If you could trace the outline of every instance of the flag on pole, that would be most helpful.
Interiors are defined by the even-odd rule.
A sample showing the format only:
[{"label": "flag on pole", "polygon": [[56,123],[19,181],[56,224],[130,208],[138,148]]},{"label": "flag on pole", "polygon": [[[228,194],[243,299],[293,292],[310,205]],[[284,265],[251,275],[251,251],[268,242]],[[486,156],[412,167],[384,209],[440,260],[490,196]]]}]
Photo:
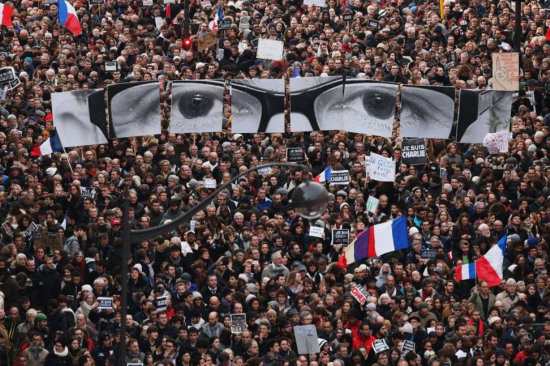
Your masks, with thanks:
[{"label": "flag on pole", "polygon": [[5,4],[0,4],[0,24],[4,26],[13,26],[12,20],[12,16],[14,12],[13,8]]},{"label": "flag on pole", "polygon": [[329,166],[320,174],[313,179],[315,182],[320,183],[330,181],[331,173],[331,167]]},{"label": "flag on pole", "polygon": [[397,219],[372,226],[360,233],[356,238],[352,244],[348,245],[345,252],[339,257],[337,266],[341,268],[345,268],[352,263],[367,258],[378,257],[384,254],[399,250],[409,248],[406,216],[402,216]]},{"label": "flag on pole", "polygon": [[80,35],[82,33],[82,29],[75,9],[67,0],[58,0],[58,19],[59,23],[65,27],[76,36]]},{"label": "flag on pole", "polygon": [[209,27],[212,31],[213,30],[217,28],[219,23],[223,18],[223,14],[222,7],[218,5],[218,9],[216,14],[214,20],[209,23]]},{"label": "flag on pole", "polygon": [[53,132],[48,139],[43,142],[40,146],[35,146],[32,150],[30,154],[31,156],[36,157],[44,155],[51,154],[54,152],[59,152],[63,151],[63,147],[59,138],[56,132]]},{"label": "flag on pole", "polygon": [[467,280],[471,279],[475,279],[476,275],[475,265],[475,261],[471,263],[463,264],[459,266],[457,266],[455,270],[456,274],[456,280],[459,281]]}]

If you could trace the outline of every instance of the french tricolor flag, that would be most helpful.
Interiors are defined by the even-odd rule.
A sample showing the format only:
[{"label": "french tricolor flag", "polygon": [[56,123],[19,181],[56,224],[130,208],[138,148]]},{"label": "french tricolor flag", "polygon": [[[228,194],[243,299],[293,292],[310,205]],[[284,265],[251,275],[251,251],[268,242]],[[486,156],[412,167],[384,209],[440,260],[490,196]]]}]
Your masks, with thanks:
[{"label": "french tricolor flag", "polygon": [[329,166],[320,174],[312,180],[318,183],[326,182],[330,181],[331,175],[331,167]]},{"label": "french tricolor flag", "polygon": [[12,16],[14,12],[13,8],[9,6],[4,4],[0,4],[0,25],[7,26],[13,26],[12,21]]},{"label": "french tricolor flag", "polygon": [[490,287],[496,286],[500,286],[503,278],[503,263],[506,246],[507,236],[505,235],[500,239],[498,243],[489,249],[489,251],[475,262],[477,276],[478,280],[486,280]]},{"label": "french tricolor flag", "polygon": [[76,36],[80,35],[82,33],[82,29],[75,9],[67,0],[58,0],[58,19],[59,23],[65,27]]},{"label": "french tricolor flag", "polygon": [[353,262],[368,258],[377,257],[395,251],[409,248],[406,216],[402,216],[395,220],[371,226],[359,234],[356,238],[354,242],[347,247],[345,253],[339,257],[337,265],[341,268],[345,268]]},{"label": "french tricolor flag", "polygon": [[456,274],[456,280],[459,281],[467,280],[476,278],[476,267],[474,262],[470,263],[464,264],[457,266],[455,270]]},{"label": "french tricolor flag", "polygon": [[221,6],[218,6],[218,9],[216,14],[214,20],[209,23],[209,27],[212,31],[213,30],[217,28],[219,23],[223,18],[223,11]]},{"label": "french tricolor flag", "polygon": [[30,154],[31,156],[36,157],[44,155],[52,154],[54,152],[59,152],[63,151],[63,147],[60,140],[58,135],[57,135],[56,131],[53,131],[48,139],[47,139],[39,146],[35,146],[32,150]]}]

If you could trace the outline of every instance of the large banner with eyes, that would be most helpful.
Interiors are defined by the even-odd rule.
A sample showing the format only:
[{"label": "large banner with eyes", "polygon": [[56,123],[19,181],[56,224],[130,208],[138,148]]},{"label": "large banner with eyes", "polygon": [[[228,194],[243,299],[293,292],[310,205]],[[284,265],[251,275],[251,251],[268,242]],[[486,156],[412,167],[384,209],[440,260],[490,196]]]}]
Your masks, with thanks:
[{"label": "large banner with eyes", "polygon": [[460,90],[460,97],[457,130],[457,141],[461,143],[483,143],[485,136],[490,133],[494,133],[500,131],[508,131],[510,127],[512,100],[513,92],[509,91],[479,90]]},{"label": "large banner with eyes", "polygon": [[131,83],[114,84],[107,86],[110,135],[111,138],[125,138],[130,137],[160,134],[161,130],[160,111],[160,92],[158,82],[137,82]]},{"label": "large banner with eyes", "polygon": [[[448,139],[453,127],[455,110],[458,110],[457,141],[464,143],[482,143],[486,134],[509,129],[512,98],[512,92],[487,90],[461,90],[458,107],[455,102],[455,89],[450,87],[404,85],[399,92],[398,84],[342,77],[291,78],[287,92],[290,102],[290,132],[339,130],[370,135],[388,137],[393,135],[396,107],[400,100],[400,137]],[[170,129],[171,133],[202,133],[223,131],[224,92],[229,90],[231,111],[231,129],[233,133],[285,133],[285,82],[281,79],[233,80],[230,84],[217,80],[173,81],[171,90]],[[134,82],[107,86],[107,104],[104,89],[80,90],[52,94],[53,119],[63,145],[67,147],[104,144],[110,139],[159,134],[161,130],[160,91],[158,82]]]}]

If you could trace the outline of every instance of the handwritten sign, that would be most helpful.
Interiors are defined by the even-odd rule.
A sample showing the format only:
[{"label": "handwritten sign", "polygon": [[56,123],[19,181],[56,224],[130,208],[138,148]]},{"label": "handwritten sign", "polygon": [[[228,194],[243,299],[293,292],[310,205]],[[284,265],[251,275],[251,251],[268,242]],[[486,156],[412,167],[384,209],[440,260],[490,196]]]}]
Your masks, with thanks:
[{"label": "handwritten sign", "polygon": [[258,43],[257,58],[261,59],[278,61],[282,59],[283,55],[283,42],[281,41],[264,39],[260,39]]},{"label": "handwritten sign", "polygon": [[382,156],[375,153],[371,153],[370,157],[370,161],[368,166],[369,170],[369,177],[374,180],[385,182],[394,182],[395,178],[395,162],[390,158],[386,158]]},{"label": "handwritten sign", "polygon": [[231,322],[231,333],[234,334],[239,334],[243,332],[246,328],[246,314],[244,313],[239,313],[235,314],[230,314]]},{"label": "handwritten sign", "polygon": [[293,328],[297,346],[298,354],[306,354],[319,353],[320,351],[317,332],[315,325],[304,325],[300,326],[294,326]]},{"label": "handwritten sign", "polygon": [[324,233],[324,228],[316,226],[310,226],[309,235],[309,236],[314,237],[322,238]]},{"label": "handwritten sign", "polygon": [[492,53],[493,77],[493,90],[516,91],[519,89],[519,53],[515,52],[511,53]]},{"label": "handwritten sign", "polygon": [[495,154],[504,153],[508,152],[508,143],[509,131],[504,130],[493,133],[490,133],[486,135],[483,142],[483,146],[487,148],[490,154]]},{"label": "handwritten sign", "polygon": [[369,196],[369,197],[366,204],[366,210],[369,212],[374,213],[372,214],[376,213],[377,207],[378,209],[379,200],[373,196]]},{"label": "handwritten sign", "polygon": [[205,50],[209,49],[211,47],[216,45],[218,40],[217,33],[216,29],[214,30],[209,33],[203,36],[197,38],[197,49],[199,52]]},{"label": "handwritten sign", "polygon": [[349,244],[349,229],[333,229],[332,232],[332,244]]},{"label": "handwritten sign", "polygon": [[413,165],[421,165],[426,164],[427,160],[427,156],[425,140],[422,138],[415,138],[411,139],[404,139],[402,147],[402,159],[403,163]]}]

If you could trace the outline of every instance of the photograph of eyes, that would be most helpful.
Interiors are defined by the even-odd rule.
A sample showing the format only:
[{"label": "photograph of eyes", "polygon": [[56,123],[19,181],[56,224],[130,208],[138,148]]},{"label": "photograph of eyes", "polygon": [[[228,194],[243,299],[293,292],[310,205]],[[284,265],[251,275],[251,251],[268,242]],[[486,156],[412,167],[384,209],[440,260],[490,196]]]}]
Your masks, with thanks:
[{"label": "photograph of eyes", "polygon": [[395,110],[397,98],[398,85],[389,83],[373,82],[367,80],[357,79],[347,79],[344,88],[344,94],[343,129],[349,132],[360,133],[385,137],[390,137],[392,133],[392,129],[395,116]]},{"label": "photograph of eyes", "polygon": [[170,131],[173,133],[190,133],[217,132],[222,131],[224,82],[220,81],[177,81],[172,84],[172,102]]},{"label": "photograph of eyes", "polygon": [[234,80],[230,86],[231,94],[232,133],[255,133],[259,132],[276,133],[285,133],[284,112],[284,80],[280,79],[259,79],[255,80]]},{"label": "photograph of eyes", "polygon": [[483,143],[484,138],[487,134],[510,129],[510,123],[513,92],[507,91],[498,91],[490,90],[486,91],[472,90],[461,90],[460,95],[458,121],[457,128],[457,140],[461,143]]},{"label": "photograph of eyes", "polygon": [[324,77],[290,78],[291,118],[291,132],[315,131],[324,130],[339,130],[343,129],[343,112],[344,98],[343,77],[335,76],[337,77]]},{"label": "photograph of eyes", "polygon": [[400,120],[400,135],[404,137],[410,137],[433,138],[445,139],[449,138],[451,131],[453,122],[455,105],[455,90],[451,87],[427,86],[403,86],[402,90]]},{"label": "photograph of eyes", "polygon": [[55,93],[52,94],[52,104],[53,120],[62,144],[67,147],[103,144],[107,143],[107,134],[105,108],[104,93],[104,89],[82,89],[74,91]]},{"label": "photograph of eyes", "polygon": [[127,137],[160,134],[161,130],[160,111],[160,94],[158,82],[138,82],[134,83],[128,83],[109,85],[107,89],[108,93],[109,116],[110,126],[110,138],[123,138]]}]

